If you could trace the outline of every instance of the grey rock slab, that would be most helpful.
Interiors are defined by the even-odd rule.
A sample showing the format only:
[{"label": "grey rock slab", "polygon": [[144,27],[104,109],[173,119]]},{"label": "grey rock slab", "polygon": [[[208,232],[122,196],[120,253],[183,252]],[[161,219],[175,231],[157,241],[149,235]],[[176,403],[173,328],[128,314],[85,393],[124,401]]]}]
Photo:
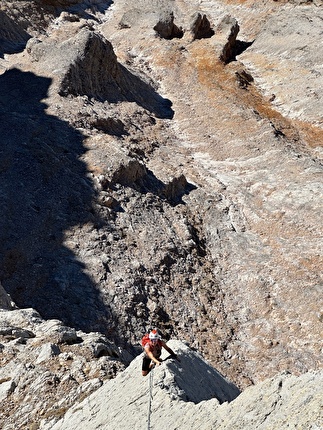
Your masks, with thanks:
[{"label": "grey rock slab", "polygon": [[[141,429],[147,413],[151,386],[153,396],[152,417],[156,426],[169,424],[171,429],[182,421],[183,414],[189,418],[194,405],[214,397],[212,401],[212,406],[217,406],[221,403],[215,397],[219,398],[221,402],[235,398],[240,393],[236,386],[229,382],[206,362],[201,356],[179,341],[171,341],[167,344],[176,352],[181,361],[166,358],[170,355],[166,353],[162,356],[165,360],[162,365],[155,368],[152,374],[144,378],[141,374],[142,355],[138,356],[125,371],[120,374],[113,380],[107,382],[97,391],[82,402],[69,410],[63,419],[53,426],[53,430],[79,428],[80,422],[85,426],[89,426],[93,429],[99,428],[104,423],[108,423],[113,428],[125,428],[131,416],[131,426],[135,429]],[[160,409],[166,410],[164,419],[159,413]],[[172,408],[172,414],[167,414],[167,408]],[[43,425],[42,429],[48,429],[47,423]]]},{"label": "grey rock slab", "polygon": [[[170,341],[169,344],[177,353],[182,362],[166,360],[144,379],[140,374],[141,356],[137,357],[128,368],[113,380],[109,381],[82,402],[72,407],[57,424],[42,422],[40,428],[44,430],[82,430],[88,429],[95,430],[107,426],[112,429],[118,428],[122,430],[130,427],[136,430],[144,428],[149,421],[152,428],[159,428],[204,430],[216,428],[222,430],[237,429],[282,429],[291,424],[299,428],[314,428],[321,425],[323,416],[320,409],[323,372],[310,373],[297,377],[286,373],[267,380],[257,386],[250,387],[240,394],[234,386],[226,381],[198,354],[179,341]],[[231,401],[220,404],[216,398],[211,398],[210,394],[218,395],[221,390],[232,396]],[[150,404],[150,394],[152,399]]]},{"label": "grey rock slab", "polygon": [[272,104],[279,111],[289,117],[310,122],[322,127],[323,93],[323,67],[322,63],[323,53],[323,47],[320,41],[323,16],[323,9],[306,5],[295,7],[286,5],[271,16],[260,31],[253,43],[239,58],[248,68],[251,72],[257,85],[269,96],[273,98]]}]

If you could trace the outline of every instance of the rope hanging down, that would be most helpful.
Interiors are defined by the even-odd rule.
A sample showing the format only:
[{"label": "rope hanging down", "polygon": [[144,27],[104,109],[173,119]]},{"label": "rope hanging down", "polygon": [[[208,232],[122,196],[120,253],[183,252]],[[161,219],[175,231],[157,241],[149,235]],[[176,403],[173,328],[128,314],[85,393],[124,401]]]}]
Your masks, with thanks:
[{"label": "rope hanging down", "polygon": [[148,425],[147,429],[150,430],[151,428],[150,424],[151,412],[151,407],[153,396],[153,392],[152,394],[153,388],[153,367],[150,372],[149,379],[149,397],[148,414]]}]

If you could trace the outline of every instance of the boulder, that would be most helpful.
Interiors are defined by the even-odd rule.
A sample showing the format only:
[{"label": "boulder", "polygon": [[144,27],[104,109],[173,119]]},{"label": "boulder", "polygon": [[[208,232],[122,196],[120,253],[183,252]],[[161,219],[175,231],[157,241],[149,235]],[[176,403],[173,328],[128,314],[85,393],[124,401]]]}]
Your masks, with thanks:
[{"label": "boulder", "polygon": [[197,12],[197,13],[193,15],[190,30],[193,40],[198,39],[209,38],[213,36],[214,34],[214,30],[213,30],[209,19],[206,15],[199,12]]},{"label": "boulder", "polygon": [[168,13],[161,17],[157,23],[154,27],[154,29],[160,37],[166,39],[181,38],[183,35],[183,30],[174,23],[174,16],[173,12],[169,13]]},{"label": "boulder", "polygon": [[239,32],[240,28],[237,20],[229,15],[225,16],[217,27],[216,32],[218,38],[222,38],[224,42],[224,47],[223,45],[222,51],[220,55],[220,60],[227,63],[234,59],[235,55],[236,38]]}]

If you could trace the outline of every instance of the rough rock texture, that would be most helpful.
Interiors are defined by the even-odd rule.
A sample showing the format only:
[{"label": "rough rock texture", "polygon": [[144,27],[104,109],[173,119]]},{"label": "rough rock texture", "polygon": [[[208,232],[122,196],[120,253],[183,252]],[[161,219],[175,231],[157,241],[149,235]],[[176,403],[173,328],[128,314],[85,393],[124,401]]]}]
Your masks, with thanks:
[{"label": "rough rock texture", "polygon": [[[320,429],[323,423],[323,418],[320,409],[322,405],[320,385],[323,381],[322,373],[310,373],[297,377],[285,373],[265,381],[257,387],[250,387],[237,397],[239,391],[219,375],[195,352],[191,351],[188,347],[177,341],[168,343],[179,355],[181,363],[172,360],[166,361],[159,367],[154,369],[152,380],[149,376],[144,379],[140,376],[141,357],[137,358],[123,373],[105,384],[81,403],[70,409],[62,420],[54,423],[40,424],[40,429],[68,430],[98,429],[107,426],[112,429],[126,429],[130,427],[136,430],[144,428],[149,419],[149,428],[190,429],[194,430],[219,429],[223,430],[236,429],[283,429],[287,428],[312,429]],[[152,394],[152,399],[150,405],[150,389]]]},{"label": "rough rock texture", "polygon": [[0,311],[0,347],[1,351],[0,386],[1,412],[0,412],[1,429],[37,429],[40,419],[59,419],[71,405],[80,400],[99,388],[104,380],[113,378],[117,373],[125,368],[121,361],[127,357],[100,333],[85,333],[63,325],[59,320],[43,320],[34,309],[20,309],[6,310],[2,307]]},{"label": "rough rock texture", "polygon": [[0,11],[0,55],[2,58],[4,53],[13,53],[25,48],[26,42],[30,37],[27,32],[7,16],[4,12]]},{"label": "rough rock texture", "polygon": [[177,38],[181,38],[183,36],[183,32],[181,28],[178,28],[174,22],[174,16],[172,12],[168,14],[167,14],[159,19],[158,23],[154,26],[154,30],[157,32],[160,37],[167,39]]},{"label": "rough rock texture", "polygon": [[236,39],[240,29],[238,23],[235,18],[233,18],[230,16],[225,16],[217,27],[217,33],[222,34],[222,38],[224,38],[222,45],[223,46],[222,51],[220,55],[220,60],[225,63],[229,63],[235,59],[236,44],[237,44]]},{"label": "rough rock texture", "polygon": [[193,18],[192,20],[192,24],[190,30],[192,34],[193,38],[193,40],[198,39],[209,38],[213,36],[214,35],[214,31],[211,26],[211,24],[209,20],[205,14],[202,15],[202,14],[198,12]]},{"label": "rough rock texture", "polygon": [[[1,183],[0,252],[0,282],[16,306],[11,312],[33,309],[42,320],[55,320],[75,333],[97,332],[120,351],[122,363],[128,364],[140,351],[139,340],[149,326],[159,326],[166,337],[182,338],[206,357],[212,365],[241,389],[287,370],[296,376],[322,369],[322,112],[323,93],[321,27],[323,15],[322,2],[246,0],[137,0],[135,9],[132,1],[104,2],[38,2],[22,1],[1,1],[0,30],[1,43],[0,74],[0,179]],[[1,421],[15,428],[38,424],[44,403],[39,404],[32,376],[19,390],[7,379],[1,395],[10,406]],[[41,365],[61,356],[56,340],[41,339],[41,350],[32,358]],[[29,324],[12,323],[8,329],[9,337],[26,330],[22,346],[12,338],[24,352],[34,348]],[[159,22],[167,32],[175,22],[183,37],[161,37],[154,28]],[[29,359],[14,350],[8,357],[15,357],[14,368],[28,367]],[[38,411],[28,425],[29,407]],[[5,308],[11,306],[3,294]],[[1,358],[7,357],[5,345]]]}]

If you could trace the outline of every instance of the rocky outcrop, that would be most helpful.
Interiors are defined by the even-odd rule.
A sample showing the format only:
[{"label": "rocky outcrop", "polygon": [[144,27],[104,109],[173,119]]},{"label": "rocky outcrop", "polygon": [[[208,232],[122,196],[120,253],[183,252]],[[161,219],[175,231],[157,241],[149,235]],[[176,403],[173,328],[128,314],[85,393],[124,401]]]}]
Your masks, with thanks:
[{"label": "rocky outcrop", "polygon": [[149,426],[158,428],[164,426],[171,429],[190,429],[194,430],[215,428],[223,430],[249,428],[253,430],[265,428],[282,429],[294,424],[302,428],[315,428],[321,426],[320,407],[320,390],[319,383],[323,381],[322,373],[310,373],[298,378],[287,374],[282,374],[255,387],[250,387],[239,395],[239,391],[204,361],[202,357],[180,342],[173,341],[169,344],[177,353],[181,361],[170,360],[164,361],[160,367],[155,368],[151,377],[142,378],[140,374],[141,357],[137,358],[123,373],[105,384],[81,403],[70,409],[62,419],[54,425],[54,420],[48,423],[42,422],[40,428],[44,430],[69,430],[98,429],[107,424],[112,428],[128,429],[130,424],[133,429],[142,429],[145,423],[149,422]]},{"label": "rocky outcrop", "polygon": [[[34,309],[16,309],[14,310],[0,310],[0,358],[1,362],[0,377],[0,395],[2,406],[0,417],[1,428],[8,429],[13,427],[21,429],[35,426],[40,419],[56,419],[65,412],[68,407],[88,395],[102,385],[103,381],[114,377],[118,371],[123,370],[124,366],[121,362],[123,353],[114,346],[106,337],[99,333],[85,333],[63,325],[59,320],[43,320]],[[37,405],[33,402],[37,396]]]},{"label": "rocky outcrop", "polygon": [[152,112],[158,117],[172,117],[171,103],[157,94],[153,86],[136,76],[118,62],[111,43],[101,36],[90,29],[81,25],[80,31],[70,38],[61,42],[55,39],[45,39],[41,41],[34,39],[29,42],[27,49],[30,54],[32,61],[40,62],[46,70],[54,70],[54,75],[58,81],[58,93],[62,96],[83,96],[103,102],[116,103],[124,101],[135,102]]},{"label": "rocky outcrop", "polygon": [[174,24],[174,15],[171,11],[170,13],[166,14],[160,18],[156,25],[155,24],[154,29],[161,38],[168,39],[179,38],[183,37],[183,30]]},{"label": "rocky outcrop", "polygon": [[14,21],[7,16],[3,11],[0,11],[0,56],[3,56],[4,53],[14,53],[23,50],[25,46],[27,41],[30,37],[26,31]]},{"label": "rocky outcrop", "polygon": [[[24,50],[0,58],[1,211],[0,224],[0,281],[18,307],[51,325],[49,339],[36,326],[17,319],[4,321],[1,342],[5,346],[2,363],[10,378],[3,382],[4,411],[1,426],[27,426],[54,419],[55,409],[60,417],[82,396],[74,393],[94,391],[108,377],[114,350],[125,365],[141,352],[138,341],[148,326],[159,326],[168,337],[184,339],[241,390],[288,371],[290,381],[302,374],[319,381],[322,358],[321,342],[322,310],[321,278],[322,158],[322,109],[320,47],[322,7],[284,2],[235,1],[137,0],[135,10],[128,0],[77,3],[64,10],[38,2],[13,1],[1,3],[10,19],[31,36]],[[153,26],[172,13],[183,38],[159,38]],[[195,14],[207,17],[198,39],[193,37],[190,25]],[[16,368],[24,368],[20,386],[7,360]],[[43,404],[37,392],[51,405],[48,417]],[[270,423],[269,407],[261,416]],[[74,351],[76,371],[68,357]],[[88,356],[95,374],[85,366]],[[33,407],[35,411],[29,422],[27,417]],[[281,406],[275,393],[273,404]],[[111,375],[124,367],[118,364]],[[215,33],[207,38],[210,27]]]},{"label": "rocky outcrop", "polygon": [[198,12],[193,16],[190,30],[192,34],[193,40],[198,39],[209,38],[213,36],[214,35],[214,31],[208,18],[205,14],[202,14]]},{"label": "rocky outcrop", "polygon": [[112,102],[116,102],[123,99],[124,95],[120,91],[118,84],[120,77],[120,72],[115,54],[111,44],[98,35],[88,30],[83,30],[77,35],[76,40],[72,40],[66,45],[63,43],[58,49],[67,50],[70,46],[74,52],[67,56],[67,60],[69,63],[64,71],[64,76],[60,85],[59,94],[65,96],[70,94],[75,96],[80,95],[86,95],[91,98],[95,98]]},{"label": "rocky outcrop", "polygon": [[236,39],[240,29],[239,25],[236,19],[230,16],[225,16],[217,27],[217,35],[227,41],[223,45],[222,51],[220,55],[220,60],[226,63],[232,61],[235,57],[235,51]]}]

